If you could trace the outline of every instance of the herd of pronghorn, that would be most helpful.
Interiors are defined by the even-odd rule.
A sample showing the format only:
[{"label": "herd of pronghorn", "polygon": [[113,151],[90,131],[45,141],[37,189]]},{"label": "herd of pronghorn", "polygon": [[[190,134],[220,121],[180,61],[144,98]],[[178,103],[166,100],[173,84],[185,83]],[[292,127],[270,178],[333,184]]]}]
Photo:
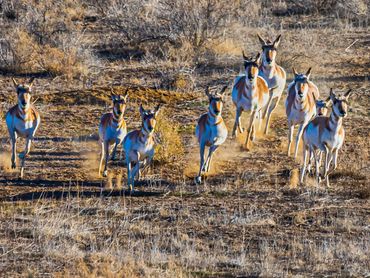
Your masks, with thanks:
[{"label": "herd of pronghorn", "polygon": [[[344,130],[342,126],[342,119],[347,115],[348,105],[351,90],[338,97],[331,88],[329,98],[325,100],[319,100],[319,90],[310,79],[311,67],[305,74],[296,72],[293,68],[294,79],[287,88],[287,97],[285,105],[289,131],[287,152],[289,157],[293,135],[294,127],[299,126],[295,147],[294,157],[297,157],[298,145],[303,135],[303,163],[299,181],[303,183],[306,170],[314,161],[317,181],[320,182],[320,165],[323,152],[325,156],[324,167],[324,177],[329,187],[329,173],[335,170],[337,166],[338,152],[344,141]],[[275,62],[278,47],[281,38],[280,34],[273,42],[264,40],[258,35],[262,48],[262,54],[258,53],[256,57],[248,57],[243,53],[245,73],[236,77],[232,90],[232,101],[236,109],[235,122],[232,133],[233,138],[238,133],[243,133],[241,122],[242,111],[250,111],[250,117],[245,145],[248,150],[251,141],[255,139],[257,120],[261,125],[262,119],[266,119],[264,134],[268,133],[271,115],[278,104],[284,90],[286,82],[286,72]],[[154,131],[160,106],[153,109],[145,109],[140,104],[140,113],[142,121],[141,129],[135,130],[128,133],[124,116],[128,94],[127,89],[124,94],[117,94],[112,90],[113,111],[102,115],[99,126],[99,135],[101,146],[101,159],[99,169],[99,175],[107,176],[107,166],[109,159],[115,159],[117,146],[122,144],[127,167],[127,184],[129,189],[133,191],[135,178],[139,178],[141,173],[150,163],[154,155]],[[30,151],[32,141],[40,123],[40,115],[31,102],[31,94],[34,78],[26,84],[20,84],[13,78],[18,98],[18,104],[11,108],[6,115],[6,122],[10,136],[12,148],[11,165],[12,169],[16,168],[16,149],[17,137],[22,137],[26,139],[25,151],[19,154],[21,161],[19,177],[23,178],[25,160]],[[205,92],[209,99],[209,110],[199,118],[196,128],[196,134],[200,147],[200,165],[199,174],[195,179],[197,183],[201,183],[202,177],[209,171],[213,154],[220,145],[224,143],[228,135],[228,131],[222,116],[223,101],[227,86],[218,91],[214,89],[211,93],[207,87]],[[333,106],[330,115],[326,117],[328,106]],[[208,154],[205,160],[205,146],[209,147]],[[334,160],[332,170],[330,167],[332,159]]]}]

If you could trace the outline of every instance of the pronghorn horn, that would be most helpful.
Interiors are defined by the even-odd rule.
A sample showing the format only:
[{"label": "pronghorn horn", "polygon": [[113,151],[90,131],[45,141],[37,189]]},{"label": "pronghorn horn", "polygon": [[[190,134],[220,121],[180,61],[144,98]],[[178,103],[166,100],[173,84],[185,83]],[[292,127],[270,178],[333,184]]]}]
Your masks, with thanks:
[{"label": "pronghorn horn", "polygon": [[275,48],[279,46],[281,37],[281,33],[275,40],[273,44]]},{"label": "pronghorn horn", "polygon": [[111,89],[111,94],[112,96],[116,96],[116,94],[112,86]]},{"label": "pronghorn horn", "polygon": [[211,95],[209,91],[209,87],[207,86],[205,90],[205,93],[210,99]]},{"label": "pronghorn horn", "polygon": [[219,94],[222,96],[224,95],[226,90],[228,86],[229,85],[224,85]]},{"label": "pronghorn horn", "polygon": [[29,83],[28,81],[29,84],[30,89],[32,87],[35,80],[35,77],[31,77],[33,78],[30,78]]},{"label": "pronghorn horn", "polygon": [[260,62],[261,54],[258,52],[255,58],[255,61],[258,65]]},{"label": "pronghorn horn", "polygon": [[143,115],[145,111],[145,109],[144,109],[142,104],[140,104],[140,106],[139,110],[141,115]]},{"label": "pronghorn horn", "polygon": [[344,95],[344,96],[348,101],[348,99],[352,94],[352,89],[349,89]]},{"label": "pronghorn horn", "polygon": [[334,101],[336,97],[335,93],[334,92],[333,88],[330,88],[330,91],[329,96],[330,100],[334,103]]},{"label": "pronghorn horn", "polygon": [[16,78],[12,78],[13,83],[16,88],[18,86],[18,82],[14,79]]},{"label": "pronghorn horn", "polygon": [[312,67],[310,67],[306,73],[307,80],[308,78],[309,80],[309,78],[311,74]]},{"label": "pronghorn horn", "polygon": [[298,75],[298,73],[294,67],[292,68],[294,75]]},{"label": "pronghorn horn", "polygon": [[259,40],[262,45],[266,45],[266,41],[258,34],[257,35]]},{"label": "pronghorn horn", "polygon": [[248,60],[248,58],[245,54],[244,49],[242,52],[243,58],[244,60]]}]

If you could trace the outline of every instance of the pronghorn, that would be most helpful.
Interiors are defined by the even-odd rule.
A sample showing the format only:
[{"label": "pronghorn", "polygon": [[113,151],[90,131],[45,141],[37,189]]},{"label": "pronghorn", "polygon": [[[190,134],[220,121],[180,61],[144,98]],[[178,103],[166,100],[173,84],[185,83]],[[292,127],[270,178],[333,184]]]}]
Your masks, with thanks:
[{"label": "pronghorn", "polygon": [[101,170],[104,158],[105,158],[105,164],[103,174],[105,178],[107,175],[107,166],[109,158],[110,148],[113,144],[112,160],[114,160],[116,154],[117,146],[121,144],[127,133],[126,123],[123,116],[125,111],[127,101],[128,93],[128,88],[123,95],[118,95],[111,88],[111,97],[113,104],[113,112],[105,113],[101,118],[99,126],[99,135],[101,146],[101,158],[99,168],[99,175],[101,174]]},{"label": "pronghorn", "polygon": [[293,139],[293,133],[295,125],[299,125],[298,134],[297,132],[295,151],[294,156],[296,159],[298,150],[299,142],[301,138],[302,134],[304,128],[308,123],[316,114],[316,101],[319,97],[319,90],[309,79],[311,71],[311,68],[309,68],[306,74],[299,74],[293,69],[294,74],[295,76],[293,82],[290,83],[288,87],[288,94],[285,105],[286,109],[286,113],[288,120],[289,133],[288,138],[288,149],[287,154],[290,155],[291,144]]},{"label": "pronghorn", "polygon": [[26,138],[26,144],[24,152],[19,154],[19,158],[21,159],[20,178],[23,178],[23,174],[24,170],[25,160],[29,153],[31,148],[31,144],[39,125],[41,120],[39,113],[31,102],[31,94],[34,78],[31,78],[27,84],[18,84],[16,80],[13,77],[12,80],[16,89],[18,101],[18,104],[9,109],[6,115],[6,122],[10,136],[12,148],[11,164],[11,168],[14,169],[16,168],[16,142],[18,137]]},{"label": "pronghorn", "polygon": [[140,113],[142,121],[141,129],[135,130],[128,133],[124,139],[123,145],[126,157],[127,173],[127,184],[130,191],[134,190],[134,180],[137,174],[140,179],[140,168],[149,166],[149,165],[154,155],[154,147],[155,143],[154,136],[154,131],[157,121],[156,119],[158,115],[160,107],[159,103],[154,110],[148,110],[144,109],[142,105],[140,105]]},{"label": "pronghorn", "polygon": [[324,176],[327,186],[329,186],[329,172],[332,159],[334,159],[334,166],[332,170],[333,172],[337,166],[337,158],[339,149],[342,147],[344,141],[345,133],[342,124],[343,117],[346,117],[348,108],[348,100],[351,94],[351,90],[346,92],[343,97],[337,97],[331,88],[330,93],[330,97],[332,104],[332,111],[329,117],[317,117],[310,122],[304,129],[303,136],[304,147],[303,149],[304,155],[303,168],[302,166],[300,181],[303,183],[306,167],[308,155],[309,152],[315,156],[316,168],[316,175],[318,183],[320,178],[319,173],[319,158],[317,155],[317,151],[321,151],[325,152]]},{"label": "pronghorn", "polygon": [[[198,123],[196,127],[196,136],[198,140],[200,147],[200,168],[199,173],[195,180],[197,183],[201,183],[202,175],[205,173],[209,172],[210,167],[213,154],[220,145],[224,143],[228,135],[228,131],[226,126],[221,115],[223,106],[223,99],[225,91],[228,86],[224,86],[220,92],[215,94],[210,94],[207,86],[205,93],[208,97],[209,101],[209,105],[208,112],[204,114],[199,118]],[[204,160],[205,148],[207,145],[209,148],[208,155],[206,161]]]},{"label": "pronghorn", "polygon": [[[321,99],[316,101],[316,117],[322,116],[326,116],[330,105],[331,104],[330,97],[329,97],[325,100],[321,100]],[[307,166],[307,171],[310,172],[311,172],[311,167],[314,161],[314,154],[310,152],[310,158],[309,162]],[[321,164],[322,156],[322,152],[320,151],[319,150],[317,154],[319,158],[319,167]]]},{"label": "pronghorn", "polygon": [[259,40],[262,46],[263,53],[262,54],[262,62],[259,68],[259,75],[264,78],[268,85],[269,91],[269,98],[267,106],[265,108],[263,116],[264,120],[267,115],[266,123],[264,133],[268,134],[269,125],[272,113],[277,106],[279,102],[285,87],[286,81],[286,72],[281,66],[277,65],[276,61],[277,48],[280,42],[281,36],[280,34],[273,43],[270,41],[265,41],[259,34],[258,36]]},{"label": "pronghorn", "polygon": [[269,91],[267,83],[262,77],[258,76],[258,69],[260,61],[260,56],[259,52],[255,58],[247,58],[243,52],[245,75],[238,76],[235,80],[232,92],[232,100],[236,108],[236,116],[232,136],[235,136],[237,129],[241,134],[243,131],[240,118],[243,111],[251,111],[246,142],[246,146],[248,149],[249,140],[254,140],[256,128],[255,123],[257,115],[261,122],[261,116],[262,108],[267,105],[269,98]]}]

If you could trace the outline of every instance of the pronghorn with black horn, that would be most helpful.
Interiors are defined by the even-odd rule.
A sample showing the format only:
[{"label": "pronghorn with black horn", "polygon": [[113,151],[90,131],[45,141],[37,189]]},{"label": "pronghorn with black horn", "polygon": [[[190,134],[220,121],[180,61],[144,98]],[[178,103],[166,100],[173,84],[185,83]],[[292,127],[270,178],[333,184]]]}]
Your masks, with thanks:
[{"label": "pronghorn with black horn", "polygon": [[289,157],[290,153],[291,145],[293,138],[294,126],[299,125],[298,133],[297,133],[295,150],[294,157],[297,157],[298,148],[299,144],[304,128],[309,122],[316,114],[316,101],[319,97],[319,91],[316,85],[309,80],[311,72],[311,68],[309,68],[306,74],[298,74],[294,68],[293,71],[295,76],[293,81],[289,84],[288,89],[288,94],[285,105],[286,109],[286,113],[288,120],[289,133],[288,138],[288,148],[287,153]]},{"label": "pronghorn with black horn", "polygon": [[24,170],[25,160],[29,153],[31,148],[31,144],[40,123],[40,114],[31,102],[31,97],[32,87],[34,82],[34,78],[31,78],[27,84],[19,84],[13,77],[12,80],[16,89],[18,104],[9,109],[6,115],[6,122],[10,136],[12,148],[11,164],[11,168],[14,169],[16,168],[16,148],[17,138],[21,137],[26,139],[26,144],[24,152],[19,154],[19,158],[21,159],[20,178],[23,178],[23,174]]},{"label": "pronghorn with black horn", "polygon": [[[224,143],[227,138],[228,132],[227,128],[223,119],[221,115],[223,106],[223,100],[224,96],[227,86],[224,86],[220,91],[215,94],[209,92],[209,88],[207,87],[205,92],[207,96],[209,101],[209,105],[208,112],[204,114],[199,118],[198,123],[196,127],[196,136],[198,140],[200,148],[200,167],[198,176],[196,178],[196,183],[201,183],[202,175],[209,172],[212,158],[214,153],[220,145]],[[204,159],[205,149],[206,145],[209,147],[207,159]]]},{"label": "pronghorn with black horn", "polygon": [[136,175],[140,179],[140,170],[144,167],[148,167],[153,158],[154,154],[155,141],[154,138],[154,130],[157,122],[157,118],[160,108],[160,103],[154,110],[144,109],[142,105],[140,105],[140,113],[142,121],[141,129],[135,130],[128,133],[124,139],[123,145],[126,157],[127,173],[127,184],[130,191],[134,190],[134,183]]},{"label": "pronghorn with black horn", "polygon": [[123,116],[125,111],[127,102],[128,94],[128,88],[123,95],[117,94],[114,91],[111,87],[111,98],[113,103],[113,107],[112,112],[106,113],[102,116],[100,121],[99,128],[99,135],[101,146],[101,158],[99,168],[99,175],[100,177],[103,161],[105,159],[105,164],[103,174],[105,178],[107,175],[107,166],[109,158],[111,147],[113,145],[112,159],[114,161],[117,149],[117,146],[121,144],[127,133],[126,123]]},{"label": "pronghorn with black horn", "polygon": [[267,115],[266,123],[264,133],[268,135],[269,126],[271,115],[274,110],[277,106],[279,102],[285,87],[286,81],[286,73],[284,69],[276,63],[276,59],[277,49],[280,43],[281,35],[276,38],[274,42],[266,41],[258,34],[259,40],[262,46],[262,62],[259,68],[259,75],[264,78],[268,85],[269,91],[269,98],[268,103],[265,108],[263,116],[264,120]]},{"label": "pronghorn with black horn", "polygon": [[331,172],[337,168],[338,151],[342,146],[344,141],[345,135],[344,129],[342,125],[343,118],[347,116],[348,108],[348,100],[351,95],[351,90],[346,92],[343,97],[337,97],[331,88],[330,93],[330,97],[332,104],[332,111],[329,117],[317,117],[310,122],[305,128],[303,134],[303,138],[304,146],[303,150],[304,156],[303,167],[302,167],[300,180],[303,184],[308,156],[309,152],[314,154],[316,165],[316,175],[318,183],[320,179],[319,172],[319,161],[318,152],[325,152],[324,176],[327,186],[329,186],[329,173],[331,161],[334,160],[334,166]]},{"label": "pronghorn with black horn", "polygon": [[255,123],[257,116],[261,122],[261,119],[262,108],[267,105],[269,98],[269,90],[266,81],[258,75],[259,70],[258,70],[261,58],[259,52],[255,58],[249,58],[245,56],[244,52],[243,52],[245,75],[238,76],[235,80],[232,92],[232,100],[236,108],[236,114],[235,123],[233,129],[232,136],[235,136],[238,130],[241,134],[243,131],[240,118],[243,111],[251,111],[250,120],[247,132],[247,136],[245,144],[248,149],[250,139],[253,141],[255,137],[256,127]]}]

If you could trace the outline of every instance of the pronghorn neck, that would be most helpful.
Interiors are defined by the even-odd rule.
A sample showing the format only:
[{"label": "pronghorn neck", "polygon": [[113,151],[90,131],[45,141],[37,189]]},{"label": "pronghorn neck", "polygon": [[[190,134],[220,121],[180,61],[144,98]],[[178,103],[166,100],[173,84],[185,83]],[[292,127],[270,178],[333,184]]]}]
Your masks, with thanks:
[{"label": "pronghorn neck", "polygon": [[254,95],[252,94],[256,91],[255,89],[257,86],[257,79],[258,77],[253,80],[253,82],[249,82],[251,81],[246,77],[245,86],[247,90],[246,90],[248,95],[248,93],[252,95]]},{"label": "pronghorn neck", "polygon": [[115,109],[113,109],[113,120],[116,122],[121,122],[123,119],[123,112],[121,115],[117,115],[115,111]]},{"label": "pronghorn neck", "polygon": [[274,60],[271,64],[267,64],[263,63],[261,67],[261,69],[263,73],[266,77],[271,78],[274,76],[275,72],[276,64]]},{"label": "pronghorn neck", "polygon": [[144,123],[142,125],[141,131],[141,135],[140,137],[144,139],[144,141],[153,136],[154,130],[152,131],[151,132],[146,129]]},{"label": "pronghorn neck", "polygon": [[23,107],[19,102],[18,104],[18,108],[21,114],[21,115],[25,115],[29,110],[30,108],[30,104],[29,104],[25,107]]},{"label": "pronghorn neck", "polygon": [[218,115],[218,116],[214,114],[209,110],[208,113],[208,124],[213,125],[217,125],[221,123],[222,121],[223,120],[221,115]]},{"label": "pronghorn neck", "polygon": [[329,120],[328,127],[331,131],[335,131],[339,130],[339,129],[342,125],[342,117],[337,116],[334,110],[335,109],[333,109],[329,117]]}]

